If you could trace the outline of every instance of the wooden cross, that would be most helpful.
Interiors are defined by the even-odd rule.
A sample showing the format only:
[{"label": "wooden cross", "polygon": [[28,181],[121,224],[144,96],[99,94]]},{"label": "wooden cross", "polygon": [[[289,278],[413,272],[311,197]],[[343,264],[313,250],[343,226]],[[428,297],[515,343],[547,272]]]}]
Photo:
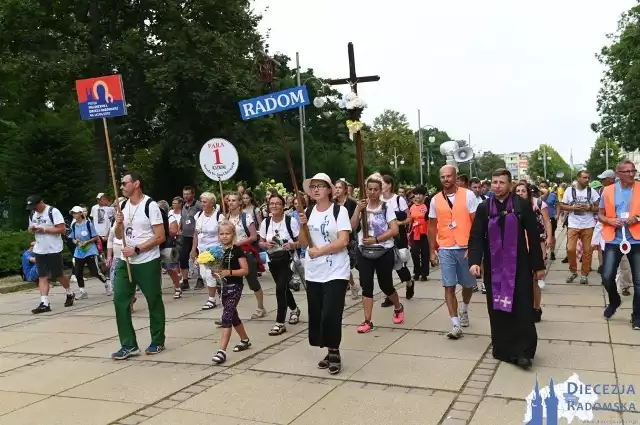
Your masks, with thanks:
[{"label": "wooden cross", "polygon": [[[357,83],[374,82],[381,80],[379,76],[368,76],[358,77],[356,71],[354,49],[353,42],[348,42],[349,78],[332,79],[326,80],[329,85],[338,85],[349,84],[353,92],[357,94]],[[355,135],[357,174],[358,180],[358,184],[360,191],[359,195],[360,199],[365,199],[366,191],[364,180],[363,148],[361,134],[359,130]],[[362,217],[362,230],[364,239],[368,237],[367,214],[363,210]]]}]

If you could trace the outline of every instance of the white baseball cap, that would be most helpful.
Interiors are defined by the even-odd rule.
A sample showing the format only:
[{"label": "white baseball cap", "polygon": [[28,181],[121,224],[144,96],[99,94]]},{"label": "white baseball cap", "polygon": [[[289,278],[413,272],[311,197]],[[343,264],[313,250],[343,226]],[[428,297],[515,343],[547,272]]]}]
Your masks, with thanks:
[{"label": "white baseball cap", "polygon": [[101,193],[103,192],[99,193],[98,194],[96,197],[96,199],[100,199],[105,196],[106,196],[106,193]]},{"label": "white baseball cap", "polygon": [[605,171],[596,177],[599,179],[604,179],[608,178],[615,179],[616,177],[616,173],[612,170],[610,169]]},{"label": "white baseball cap", "polygon": [[70,212],[70,214],[80,213],[84,213],[84,211],[82,207],[78,206],[74,206],[69,212]]}]

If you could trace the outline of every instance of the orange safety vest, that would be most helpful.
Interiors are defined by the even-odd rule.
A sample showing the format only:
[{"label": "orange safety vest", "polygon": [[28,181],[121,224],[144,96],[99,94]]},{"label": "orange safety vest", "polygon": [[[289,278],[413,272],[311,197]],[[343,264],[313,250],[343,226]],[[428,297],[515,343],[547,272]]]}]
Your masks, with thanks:
[{"label": "orange safety vest", "polygon": [[[467,207],[467,197],[469,190],[462,188],[458,188],[456,194],[455,199],[451,208],[445,194],[442,191],[435,195],[435,203],[437,222],[437,236],[436,240],[439,247],[451,247],[457,245],[461,247],[467,247],[472,223],[469,211]],[[452,230],[449,226],[454,220],[456,225]]]},{"label": "orange safety vest", "polygon": [[[602,195],[604,202],[604,210],[606,218],[616,218],[615,197],[615,184],[611,184],[603,189]],[[632,189],[631,204],[629,210],[629,217],[640,216],[640,182],[635,182]],[[602,236],[605,242],[612,242],[615,238],[616,228],[603,222]],[[640,223],[636,223],[627,227],[633,239],[640,240]]]}]

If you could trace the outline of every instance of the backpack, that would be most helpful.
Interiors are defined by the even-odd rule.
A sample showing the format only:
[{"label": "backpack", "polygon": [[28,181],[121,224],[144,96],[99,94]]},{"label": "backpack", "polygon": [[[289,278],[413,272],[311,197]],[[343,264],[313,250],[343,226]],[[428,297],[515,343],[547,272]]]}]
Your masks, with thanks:
[{"label": "backpack", "polygon": [[[88,219],[86,219],[86,223],[87,229],[89,236],[89,240],[93,238],[90,222]],[[75,228],[77,223],[74,223],[72,226],[71,230],[71,234],[73,234],[74,238],[72,239],[76,239],[75,236],[76,236],[75,232]]]},{"label": "backpack", "polygon": [[[164,210],[160,209],[161,214],[163,222],[163,226],[165,233],[165,240],[159,247],[161,251],[166,248],[170,248],[175,246],[175,238],[170,236],[169,227],[168,214]],[[147,218],[149,219],[149,213],[150,205],[153,200],[149,197],[146,202],[144,211]],[[123,211],[129,199],[126,199],[120,206],[121,211]]]},{"label": "backpack", "polygon": [[[295,236],[294,238],[293,232],[291,227],[291,223],[292,217],[288,215],[284,216],[285,221],[285,225],[289,234],[291,238],[294,242],[298,240]],[[268,232],[268,231],[272,217],[269,217],[265,218],[265,237]]]}]

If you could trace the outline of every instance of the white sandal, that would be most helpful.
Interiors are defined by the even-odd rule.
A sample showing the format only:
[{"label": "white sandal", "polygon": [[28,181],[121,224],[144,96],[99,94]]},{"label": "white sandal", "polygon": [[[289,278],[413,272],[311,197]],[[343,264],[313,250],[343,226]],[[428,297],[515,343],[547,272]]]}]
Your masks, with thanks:
[{"label": "white sandal", "polygon": [[252,314],[251,319],[256,319],[265,317],[267,314],[266,309],[257,309],[255,313]]},{"label": "white sandal", "polygon": [[213,309],[217,307],[217,305],[215,301],[207,300],[207,301],[205,304],[202,308],[202,310],[209,310]]},{"label": "white sandal", "polygon": [[301,313],[299,308],[296,308],[296,310],[291,311],[288,323],[292,325],[299,323],[299,319],[300,313]]}]

